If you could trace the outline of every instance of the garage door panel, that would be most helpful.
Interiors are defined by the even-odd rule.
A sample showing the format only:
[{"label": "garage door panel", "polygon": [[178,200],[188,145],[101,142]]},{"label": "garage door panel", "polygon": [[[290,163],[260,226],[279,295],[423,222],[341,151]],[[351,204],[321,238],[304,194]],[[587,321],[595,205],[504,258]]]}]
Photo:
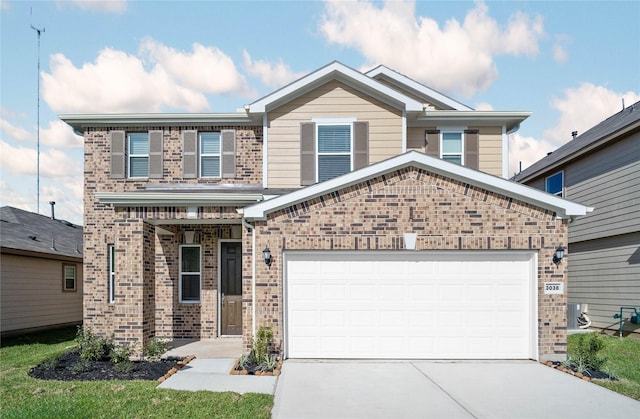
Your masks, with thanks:
[{"label": "garage door panel", "polygon": [[286,272],[287,357],[308,358],[529,358],[532,345],[531,296],[534,257],[515,254],[448,254],[440,260],[432,253],[386,253],[356,252],[350,254],[310,253],[287,257]]}]

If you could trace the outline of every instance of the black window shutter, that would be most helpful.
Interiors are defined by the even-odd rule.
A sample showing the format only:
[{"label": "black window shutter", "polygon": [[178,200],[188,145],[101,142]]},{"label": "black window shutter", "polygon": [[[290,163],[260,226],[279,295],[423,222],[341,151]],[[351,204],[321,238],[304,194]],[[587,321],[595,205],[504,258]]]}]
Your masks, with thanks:
[{"label": "black window shutter", "polygon": [[182,135],[183,137],[183,178],[198,178],[198,154],[197,131],[193,130],[185,130]]},{"label": "black window shutter", "polygon": [[315,123],[311,122],[301,123],[301,135],[300,133],[301,143],[300,147],[301,151],[300,168],[301,181],[301,185],[311,185],[316,183],[316,134]]},{"label": "black window shutter", "polygon": [[151,130],[149,133],[149,178],[163,178],[163,130]]},{"label": "black window shutter", "polygon": [[235,178],[235,141],[236,143],[235,134],[235,130],[221,130],[221,178]]},{"label": "black window shutter", "polygon": [[118,178],[125,178],[126,165],[125,164],[125,148],[126,144],[124,131],[110,131],[110,145],[111,149],[110,164],[110,177],[115,179]]},{"label": "black window shutter", "polygon": [[368,122],[362,121],[354,122],[354,170],[356,170],[365,167],[369,164],[368,147],[368,140],[369,126]]},{"label": "black window shutter", "polygon": [[467,167],[474,169],[479,169],[479,130],[465,130],[464,135],[465,133],[464,144],[465,148],[464,165]]}]

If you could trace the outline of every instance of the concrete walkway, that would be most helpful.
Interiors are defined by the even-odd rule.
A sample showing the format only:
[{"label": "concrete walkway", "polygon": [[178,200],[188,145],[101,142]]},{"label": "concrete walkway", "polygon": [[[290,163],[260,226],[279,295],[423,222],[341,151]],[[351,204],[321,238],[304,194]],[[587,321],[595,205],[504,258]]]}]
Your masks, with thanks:
[{"label": "concrete walkway", "polygon": [[532,361],[500,361],[490,362],[458,361],[454,362],[434,361],[395,362],[345,361],[288,361],[284,365],[277,387],[273,418],[535,418],[550,419],[554,418],[579,419],[625,418],[636,417],[640,411],[640,402]]},{"label": "concrete walkway", "polygon": [[242,353],[242,337],[224,337],[210,340],[182,339],[177,339],[169,343],[172,349],[163,355],[163,359],[173,357],[184,358],[190,355],[196,355],[195,359],[159,385],[157,388],[193,391],[202,391],[223,392],[228,391],[240,393],[257,393],[274,394],[278,377],[270,376],[245,376],[229,374],[235,363]]}]

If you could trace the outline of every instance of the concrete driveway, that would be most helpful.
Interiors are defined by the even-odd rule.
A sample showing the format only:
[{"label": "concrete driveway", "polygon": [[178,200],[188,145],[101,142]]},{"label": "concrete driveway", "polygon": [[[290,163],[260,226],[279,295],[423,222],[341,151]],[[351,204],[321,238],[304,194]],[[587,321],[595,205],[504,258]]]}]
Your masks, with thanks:
[{"label": "concrete driveway", "polygon": [[533,418],[553,419],[626,418],[636,417],[640,411],[640,402],[532,361],[361,361],[303,361],[287,360],[277,383],[273,418]]}]

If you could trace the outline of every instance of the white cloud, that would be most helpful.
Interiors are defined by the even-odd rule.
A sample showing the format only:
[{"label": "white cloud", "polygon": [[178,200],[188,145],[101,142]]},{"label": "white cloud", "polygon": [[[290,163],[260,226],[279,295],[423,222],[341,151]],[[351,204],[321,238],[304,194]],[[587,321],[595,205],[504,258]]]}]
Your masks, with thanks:
[{"label": "white cloud", "polygon": [[553,58],[556,63],[561,64],[566,64],[568,60],[568,54],[566,50],[563,46],[559,44],[555,44],[553,47],[552,52]]},{"label": "white cloud", "polygon": [[0,10],[8,10],[12,7],[11,6],[8,2],[4,0],[0,0]]},{"label": "white cloud", "polygon": [[49,107],[58,112],[161,112],[167,109],[200,112],[209,110],[209,104],[205,94],[234,93],[246,94],[248,90],[244,81],[229,58],[217,49],[194,44],[192,53],[184,53],[148,39],[141,43],[140,53],[145,58],[109,48],[102,50],[94,62],[77,67],[63,54],[52,54],[50,61],[51,73],[42,72],[42,95]]},{"label": "white cloud", "polygon": [[41,130],[41,140],[43,144],[53,147],[74,148],[82,148],[84,144],[82,136],[76,135],[71,127],[62,121],[55,120],[49,122],[49,127]]},{"label": "white cloud", "polygon": [[70,5],[85,10],[100,12],[104,12],[121,14],[125,12],[127,8],[127,0],[57,0],[57,4],[63,6]]},{"label": "white cloud", "polygon": [[480,111],[493,111],[494,109],[492,105],[488,103],[484,102],[481,102],[475,105],[475,110]]},{"label": "white cloud", "polygon": [[140,49],[141,55],[146,57],[148,62],[165,71],[175,80],[190,89],[217,94],[240,92],[246,91],[246,82],[238,72],[231,58],[215,47],[206,47],[197,43],[192,44],[193,52],[189,53],[182,52],[148,38],[143,40]]},{"label": "white cloud", "polygon": [[535,56],[539,50],[539,42],[544,34],[541,16],[531,16],[519,12],[511,16],[507,23],[502,25],[489,15],[487,6],[481,1],[477,1],[474,9],[470,10],[462,23],[455,19],[450,19],[441,27],[436,20],[423,16],[415,17],[415,1],[387,1],[380,7],[366,0],[353,2],[327,1],[320,29],[329,42],[354,48],[364,55],[370,67],[382,63],[440,90],[457,93],[469,97],[478,92],[487,89],[496,78],[498,73],[494,60],[496,55]]},{"label": "white cloud", "polygon": [[555,97],[551,99],[550,107],[558,111],[560,115],[554,126],[543,131],[543,137],[550,140],[559,147],[572,139],[571,132],[577,130],[579,135],[622,109],[622,98],[628,106],[640,99],[640,93],[630,91],[622,93],[611,90],[604,86],[599,86],[589,83],[582,83],[578,87],[565,89],[562,97]]},{"label": "white cloud", "polygon": [[[41,191],[41,213],[50,214],[49,206],[45,204],[51,201],[56,202],[55,207],[55,214],[57,219],[64,219],[78,224],[82,224],[83,217],[82,190],[83,182],[81,178],[64,182],[61,187],[56,184],[44,186]],[[77,193],[78,189],[80,192],[79,197]]]},{"label": "white cloud", "polygon": [[10,206],[28,211],[35,212],[35,198],[36,192],[34,187],[33,194],[33,198],[29,198],[24,195],[24,190],[18,192],[11,187],[8,183],[3,180],[0,180],[0,196],[1,206],[9,205]]},{"label": "white cloud", "polygon": [[[37,174],[37,153],[35,148],[19,147],[15,147],[1,139],[0,142],[0,161],[2,168],[12,175],[24,176]],[[40,156],[40,173],[41,177],[65,178],[78,177],[82,178],[82,164],[71,158],[65,153],[59,150],[54,149],[46,150],[41,149]]]},{"label": "white cloud", "polygon": [[509,136],[509,169],[508,176],[510,177],[514,174],[519,172],[520,162],[523,170],[530,166],[558,147],[548,140],[542,140],[522,135],[517,132]]},{"label": "white cloud", "polygon": [[244,66],[247,72],[251,75],[260,79],[263,84],[270,87],[280,87],[285,85],[302,77],[306,73],[295,73],[281,60],[275,63],[270,62],[266,60],[252,60],[250,54],[245,50],[243,50]]},{"label": "white cloud", "polygon": [[32,133],[21,127],[18,127],[12,124],[8,121],[4,119],[0,119],[0,127],[3,133],[3,140],[5,135],[15,140],[22,141],[35,140],[35,134]]}]

